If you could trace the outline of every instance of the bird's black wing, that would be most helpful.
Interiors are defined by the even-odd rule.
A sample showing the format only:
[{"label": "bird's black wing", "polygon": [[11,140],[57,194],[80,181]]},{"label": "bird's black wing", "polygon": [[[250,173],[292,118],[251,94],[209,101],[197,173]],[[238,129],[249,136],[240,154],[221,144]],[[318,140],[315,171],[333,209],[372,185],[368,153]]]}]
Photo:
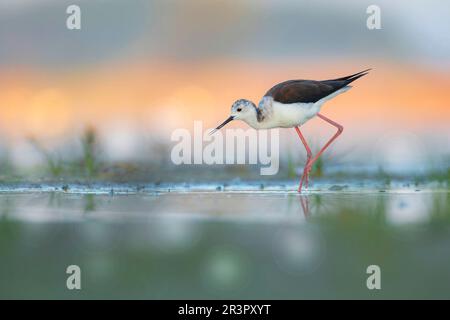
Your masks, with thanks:
[{"label": "bird's black wing", "polygon": [[367,74],[368,70],[363,71],[349,76],[336,79],[319,81],[311,80],[289,80],[276,85],[269,90],[265,95],[272,97],[275,101],[286,104],[295,103],[314,103],[325,97],[346,86],[355,80]]},{"label": "bird's black wing", "polygon": [[284,104],[297,103],[305,103],[316,102],[324,97],[325,97],[337,90],[334,86],[319,81],[307,80],[291,80],[278,84],[269,90],[265,95],[272,97],[276,101]]}]

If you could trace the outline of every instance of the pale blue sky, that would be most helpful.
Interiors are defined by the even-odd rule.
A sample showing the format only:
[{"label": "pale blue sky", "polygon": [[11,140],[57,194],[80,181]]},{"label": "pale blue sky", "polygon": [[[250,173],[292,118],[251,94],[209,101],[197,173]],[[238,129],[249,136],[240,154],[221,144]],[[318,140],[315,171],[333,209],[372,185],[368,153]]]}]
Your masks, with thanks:
[{"label": "pale blue sky", "polygon": [[[450,44],[450,2],[442,0],[422,1],[382,1],[348,0],[344,1],[254,0],[233,1],[183,0],[160,0],[156,1],[136,0],[91,0],[87,1],[59,0],[0,0],[0,65],[31,65],[42,68],[60,68],[66,65],[80,65],[120,59],[149,59],[161,57],[184,60],[198,60],[220,58],[263,59],[285,59],[333,57],[352,58],[368,57],[388,59],[442,67],[449,66]],[[65,28],[66,9],[69,4],[80,4],[82,11],[82,31],[70,31]],[[371,4],[379,4],[382,14],[382,30],[369,31],[366,27],[366,7]]]}]

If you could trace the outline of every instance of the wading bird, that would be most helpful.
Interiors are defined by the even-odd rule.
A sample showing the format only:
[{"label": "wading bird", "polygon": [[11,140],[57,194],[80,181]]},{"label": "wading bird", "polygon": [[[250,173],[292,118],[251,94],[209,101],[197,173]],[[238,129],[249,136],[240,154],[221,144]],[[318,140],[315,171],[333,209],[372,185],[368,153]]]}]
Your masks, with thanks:
[{"label": "wading bird", "polygon": [[[251,101],[245,99],[241,99],[234,102],[231,108],[231,113],[229,118],[211,132],[211,134],[218,130],[233,120],[242,120],[255,129],[286,128],[295,128],[295,129],[307,152],[307,158],[298,190],[301,193],[304,184],[307,189],[309,180],[309,174],[313,165],[325,150],[343,131],[343,126],[339,124],[319,113],[323,104],[327,101],[344,92],[351,88],[350,83],[367,74],[370,68],[352,75],[335,79],[318,81],[312,80],[290,80],[277,84],[268,91],[261,100],[258,107]],[[321,119],[336,127],[337,131],[333,137],[327,142],[317,154],[313,157],[312,152],[301,132],[299,127],[315,116],[317,116]]]}]

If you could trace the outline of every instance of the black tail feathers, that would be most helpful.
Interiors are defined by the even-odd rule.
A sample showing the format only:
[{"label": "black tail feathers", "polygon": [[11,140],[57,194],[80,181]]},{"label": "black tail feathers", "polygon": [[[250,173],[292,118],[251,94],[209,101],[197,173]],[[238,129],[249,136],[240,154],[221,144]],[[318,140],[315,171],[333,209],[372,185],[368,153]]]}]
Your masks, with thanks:
[{"label": "black tail feathers", "polygon": [[373,70],[370,68],[360,72],[347,76],[331,80],[334,81],[345,81],[347,85],[348,84],[358,79],[359,78],[368,74],[370,70]]}]

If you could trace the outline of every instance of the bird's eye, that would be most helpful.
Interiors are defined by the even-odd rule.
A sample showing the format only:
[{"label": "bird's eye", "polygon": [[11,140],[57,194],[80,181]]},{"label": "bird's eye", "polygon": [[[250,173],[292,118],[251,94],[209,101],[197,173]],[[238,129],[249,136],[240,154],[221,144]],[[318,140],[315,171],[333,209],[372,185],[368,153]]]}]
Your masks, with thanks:
[{"label": "bird's eye", "polygon": [[239,108],[238,107],[237,112],[240,112],[242,109],[243,108]]}]

